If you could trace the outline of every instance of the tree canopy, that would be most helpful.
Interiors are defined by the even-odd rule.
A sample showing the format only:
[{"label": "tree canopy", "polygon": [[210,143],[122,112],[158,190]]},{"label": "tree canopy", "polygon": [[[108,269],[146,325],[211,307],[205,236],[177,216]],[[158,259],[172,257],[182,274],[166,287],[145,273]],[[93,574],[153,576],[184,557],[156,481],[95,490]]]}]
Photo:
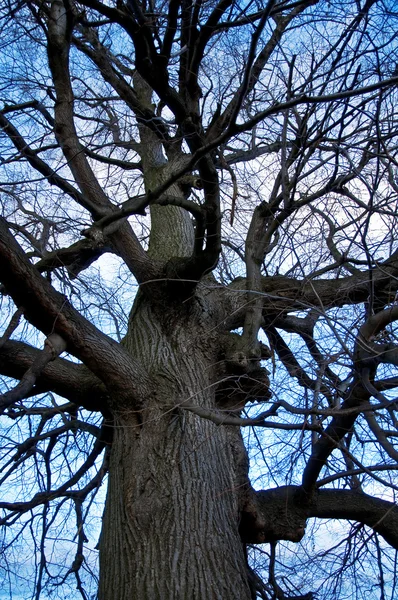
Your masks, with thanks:
[{"label": "tree canopy", "polygon": [[236,0],[1,0],[0,139],[0,269],[1,297],[0,372],[1,579],[9,597],[55,598],[148,599],[272,599],[395,598],[397,582],[398,519],[397,494],[398,278],[397,210],[398,198],[398,12],[395,0],[290,1]]}]

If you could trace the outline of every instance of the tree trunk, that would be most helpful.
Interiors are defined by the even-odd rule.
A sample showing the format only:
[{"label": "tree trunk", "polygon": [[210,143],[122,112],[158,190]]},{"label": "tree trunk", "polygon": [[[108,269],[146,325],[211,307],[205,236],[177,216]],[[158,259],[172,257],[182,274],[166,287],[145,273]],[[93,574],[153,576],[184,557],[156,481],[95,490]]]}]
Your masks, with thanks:
[{"label": "tree trunk", "polygon": [[176,307],[175,320],[170,312],[161,318],[142,295],[136,302],[125,343],[131,353],[141,358],[155,384],[156,393],[143,400],[143,410],[139,416],[124,406],[115,408],[115,428],[110,467],[108,492],[100,544],[100,600],[163,599],[250,599],[245,553],[239,534],[239,490],[235,447],[229,429],[178,408],[179,403],[188,399],[194,404],[215,408],[215,394],[212,375],[215,359],[210,337],[198,324],[192,301],[189,308]]}]

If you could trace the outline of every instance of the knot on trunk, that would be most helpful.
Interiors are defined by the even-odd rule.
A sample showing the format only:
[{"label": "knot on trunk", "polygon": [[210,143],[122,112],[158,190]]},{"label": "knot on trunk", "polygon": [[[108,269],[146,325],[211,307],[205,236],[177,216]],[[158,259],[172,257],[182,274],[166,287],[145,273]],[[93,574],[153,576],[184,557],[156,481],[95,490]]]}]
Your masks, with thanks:
[{"label": "knot on trunk", "polygon": [[200,177],[196,175],[187,174],[181,178],[178,182],[178,184],[185,198],[189,198],[192,192],[192,189],[203,190],[203,184]]},{"label": "knot on trunk", "polygon": [[269,374],[267,369],[261,365],[261,359],[269,358],[270,352],[268,348],[261,344],[261,352],[254,353],[246,347],[245,340],[238,334],[230,333],[225,336],[222,341],[220,354],[219,371],[220,381],[216,390],[216,401],[219,407],[235,410],[241,410],[249,401],[268,401],[272,395],[270,388]]}]

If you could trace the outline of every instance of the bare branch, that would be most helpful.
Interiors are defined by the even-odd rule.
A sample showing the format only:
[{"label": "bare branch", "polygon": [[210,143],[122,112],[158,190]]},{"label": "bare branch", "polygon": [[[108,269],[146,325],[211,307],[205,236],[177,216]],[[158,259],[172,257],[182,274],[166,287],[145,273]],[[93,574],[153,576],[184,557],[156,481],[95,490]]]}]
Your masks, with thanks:
[{"label": "bare branch", "polygon": [[66,348],[66,342],[59,334],[53,333],[45,339],[44,347],[30,367],[23,376],[21,380],[15,388],[0,396],[0,414],[3,414],[8,407],[25,398],[30,393],[38,378],[42,373],[47,364],[57,358],[60,354],[64,352]]}]

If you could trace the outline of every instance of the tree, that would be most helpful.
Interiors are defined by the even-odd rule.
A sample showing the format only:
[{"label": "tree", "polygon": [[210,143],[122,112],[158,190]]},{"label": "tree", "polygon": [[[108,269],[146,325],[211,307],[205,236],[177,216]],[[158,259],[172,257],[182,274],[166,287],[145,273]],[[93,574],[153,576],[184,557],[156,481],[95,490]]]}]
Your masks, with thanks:
[{"label": "tree", "polygon": [[[321,0],[269,2],[126,0],[10,0],[2,2],[1,159],[0,281],[4,307],[0,362],[5,388],[1,397],[3,550],[10,579],[14,563],[7,551],[22,552],[22,535],[29,530],[37,551],[35,599],[50,585],[61,586],[72,576],[82,597],[89,598],[90,517],[105,479],[108,483],[99,547],[100,571],[98,597],[102,600],[137,598],[311,598],[314,586],[299,590],[293,579],[278,579],[277,542],[300,542],[311,518],[353,521],[347,544],[377,548],[380,599],[393,592],[382,563],[390,546],[398,550],[398,514],[394,476],[398,454],[396,402],[398,351],[395,336],[398,257],[396,238],[397,192],[397,19],[395,2],[373,0],[332,3]],[[269,543],[269,580],[263,583],[248,561],[248,549]],[[241,432],[252,428],[247,443],[264,454],[253,473],[266,487],[259,489],[248,478],[249,463]],[[64,535],[64,520],[76,522],[75,538]],[[59,557],[62,545],[74,553],[65,565]]]}]

